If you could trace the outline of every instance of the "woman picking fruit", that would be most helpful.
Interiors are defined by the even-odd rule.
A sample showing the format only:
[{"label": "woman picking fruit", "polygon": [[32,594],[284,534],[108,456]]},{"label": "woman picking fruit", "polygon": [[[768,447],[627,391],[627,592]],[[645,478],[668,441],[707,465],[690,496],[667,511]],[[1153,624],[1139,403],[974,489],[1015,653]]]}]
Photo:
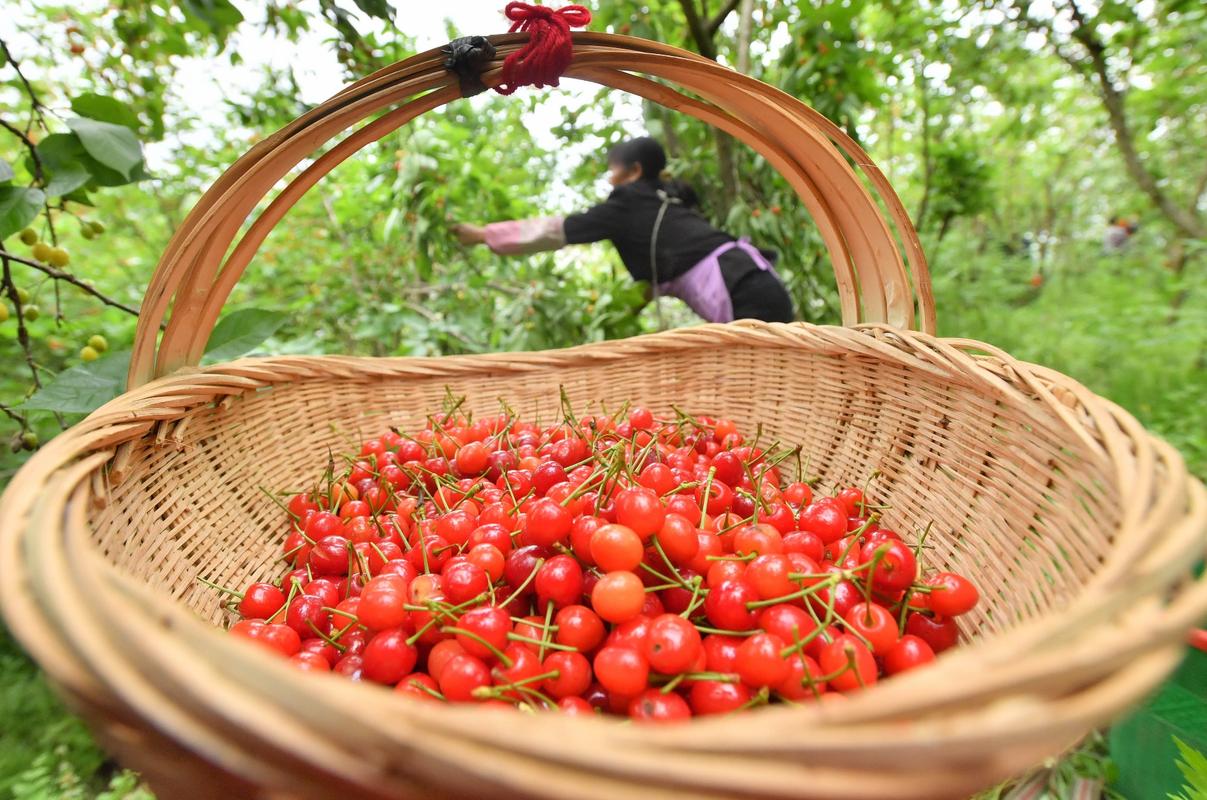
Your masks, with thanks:
[{"label": "woman picking fruit", "polygon": [[457,223],[452,230],[463,245],[485,244],[497,254],[526,254],[559,249],[566,245],[611,240],[634,281],[648,281],[654,294],[678,297],[707,322],[728,322],[738,319],[757,319],[770,322],[791,322],[794,317],[791,298],[772,267],[773,255],[713,227],[696,209],[697,197],[689,185],[661,178],[667,162],[663,147],[652,137],[640,137],[619,144],[609,152],[609,182],[615,188],[604,203],[568,216],[497,222],[484,225]]}]

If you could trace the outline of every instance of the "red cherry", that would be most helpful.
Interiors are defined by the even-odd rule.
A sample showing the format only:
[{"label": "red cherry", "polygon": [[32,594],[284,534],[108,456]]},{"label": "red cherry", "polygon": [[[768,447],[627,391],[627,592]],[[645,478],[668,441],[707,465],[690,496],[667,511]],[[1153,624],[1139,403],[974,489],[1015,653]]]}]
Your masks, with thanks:
[{"label": "red cherry", "polygon": [[734,497],[733,490],[723,482],[715,479],[710,483],[706,482],[698,486],[695,493],[696,499],[699,504],[706,507],[707,512],[712,515],[721,514],[729,510],[733,503]]},{"label": "red cherry", "polygon": [[786,646],[785,642],[777,636],[765,633],[758,633],[745,639],[738,648],[736,660],[736,670],[743,683],[753,688],[778,685],[787,678],[789,671],[789,664],[781,654]]},{"label": "red cherry", "polygon": [[584,656],[576,652],[559,651],[551,654],[546,658],[542,667],[543,672],[558,672],[557,676],[544,680],[543,687],[547,693],[559,700],[566,697],[580,695],[589,688],[592,678],[591,665]]},{"label": "red cherry", "polygon": [[749,563],[745,573],[745,578],[755,589],[761,599],[769,599],[783,597],[798,591],[801,587],[788,576],[794,571],[790,558],[781,554],[768,554],[759,556]]},{"label": "red cherry", "polygon": [[308,563],[313,572],[317,575],[339,575],[344,574],[348,571],[349,559],[349,540],[339,535],[330,535],[318,539],[310,553]]},{"label": "red cherry", "polygon": [[916,612],[911,612],[906,618],[906,633],[916,636],[926,642],[936,654],[951,648],[957,644],[959,636],[959,630],[954,619],[950,618],[932,617]]},{"label": "red cherry", "polygon": [[764,609],[759,616],[758,625],[768,633],[777,636],[787,644],[803,640],[812,634],[817,628],[817,622],[804,610],[794,605],[782,604],[777,604]]},{"label": "red cherry", "polygon": [[798,518],[798,523],[800,530],[809,532],[818,536],[825,545],[842,538],[847,533],[846,514],[840,503],[828,498],[823,498],[805,507],[801,512]]},{"label": "red cherry", "polygon": [[559,555],[548,559],[538,571],[534,583],[537,595],[541,600],[554,603],[557,608],[574,604],[581,600],[583,593],[583,574],[581,566],[571,555]]},{"label": "red cherry", "polygon": [[888,593],[904,590],[912,585],[917,576],[917,563],[914,553],[905,543],[898,541],[890,541],[879,544],[871,541],[863,547],[860,556],[861,563],[870,563],[879,557],[879,561],[872,575],[872,583],[877,590]]},{"label": "red cherry", "polygon": [[673,692],[665,693],[658,689],[649,689],[634,698],[629,704],[628,713],[633,720],[645,723],[671,723],[685,721],[692,716],[691,708],[681,696]]},{"label": "red cherry", "polygon": [[634,573],[626,571],[610,572],[601,578],[592,589],[591,598],[592,607],[600,617],[609,622],[620,623],[636,617],[640,612],[645,600],[644,586]]},{"label": "red cherry", "polygon": [[668,513],[665,517],[662,528],[656,535],[656,539],[662,550],[673,563],[682,566],[687,564],[696,556],[700,546],[696,527],[687,517],[674,513]]},{"label": "red cherry", "polygon": [[629,647],[605,646],[596,655],[594,661],[594,671],[597,679],[609,692],[626,697],[633,697],[646,688],[649,670],[649,665],[645,658],[635,649]]},{"label": "red cherry", "polygon": [[481,606],[465,611],[455,625],[466,633],[457,633],[457,640],[468,654],[485,660],[504,650],[508,644],[507,635],[512,632],[512,622],[507,611],[499,606]]},{"label": "red cherry", "polygon": [[853,606],[844,617],[850,630],[862,636],[870,645],[874,654],[882,657],[888,654],[898,642],[899,638],[898,622],[890,612],[878,604],[862,602]]},{"label": "red cherry", "polygon": [[641,563],[644,553],[643,541],[632,529],[620,524],[603,525],[595,531],[590,541],[590,550],[593,561],[606,573],[621,570],[632,571]]},{"label": "red cherry", "polygon": [[652,619],[646,639],[644,653],[651,667],[657,672],[668,675],[672,675],[689,670],[696,662],[702,650],[702,646],[700,634],[692,623],[677,614],[662,614]]},{"label": "red cherry", "polygon": [[468,655],[458,655],[450,659],[445,665],[438,680],[440,690],[450,702],[470,702],[476,700],[474,693],[477,688],[491,685],[490,672],[481,660]]},{"label": "red cherry", "polygon": [[539,498],[529,510],[525,532],[532,544],[549,547],[568,539],[573,523],[573,516],[567,508],[548,498]]},{"label": "red cherry", "polygon": [[378,632],[367,644],[362,655],[364,677],[375,682],[387,684],[395,684],[414,669],[418,655],[415,647],[407,643],[408,632],[400,628]]},{"label": "red cherry", "polygon": [[831,686],[840,691],[851,691],[871,686],[876,683],[877,676],[876,663],[870,650],[855,637],[845,634],[839,636],[821,650],[819,665],[825,675],[830,676],[828,682]]},{"label": "red cherry", "polygon": [[975,586],[965,578],[957,574],[949,572],[940,572],[930,577],[925,583],[932,588],[928,598],[929,606],[936,614],[946,617],[957,616],[971,611],[979,601],[979,593]]},{"label": "red cherry", "polygon": [[783,536],[783,548],[785,553],[800,553],[807,556],[816,562],[820,562],[824,557],[825,546],[820,538],[814,533],[803,531],[796,531]]},{"label": "red cherry", "polygon": [[571,696],[563,698],[558,702],[558,711],[569,716],[593,716],[597,713],[594,706],[582,697]]},{"label": "red cherry", "polygon": [[812,490],[807,483],[799,482],[795,482],[788,485],[783,492],[783,496],[785,501],[799,507],[809,505],[812,501],[813,495]]},{"label": "red cherry", "polygon": [[301,671],[308,672],[329,672],[331,669],[331,664],[321,655],[317,653],[306,651],[301,651],[290,657],[290,662]]},{"label": "red cherry", "polygon": [[350,680],[357,681],[362,680],[363,674],[363,658],[359,655],[353,654],[349,654],[344,656],[333,666],[332,671],[337,673]]},{"label": "red cherry", "polygon": [[638,478],[638,484],[655,492],[659,497],[664,496],[677,487],[678,483],[670,467],[660,463],[655,463],[645,466]]},{"label": "red cherry", "polygon": [[743,526],[735,531],[733,541],[733,551],[737,554],[778,554],[783,553],[783,546],[782,537],[778,530],[771,526],[761,525]]},{"label": "red cherry", "polygon": [[628,418],[629,422],[633,429],[638,430],[648,430],[652,428],[654,423],[654,417],[651,410],[640,406],[636,406],[631,410]]},{"label": "red cherry", "polygon": [[253,583],[245,590],[244,595],[238,607],[239,613],[246,618],[268,619],[275,615],[285,604],[286,596],[278,587],[267,583]]},{"label": "red cherry", "polygon": [[331,627],[330,614],[323,610],[324,604],[321,598],[309,595],[298,595],[290,604],[286,612],[285,623],[295,631],[303,639],[312,638],[329,632]]},{"label": "red cherry", "polygon": [[434,702],[438,699],[432,694],[438,691],[438,686],[436,682],[430,675],[422,673],[412,673],[401,680],[396,686],[395,691],[400,694],[412,699]]},{"label": "red cherry", "polygon": [[267,624],[262,630],[257,640],[277,653],[286,656],[293,656],[301,650],[301,638],[293,629],[284,624]]},{"label": "red cherry", "polygon": [[546,495],[552,487],[567,481],[567,474],[564,467],[555,461],[547,461],[541,463],[533,473],[533,486],[539,495]]},{"label": "red cherry", "polygon": [[851,517],[864,516],[865,514],[864,502],[865,502],[864,494],[859,488],[851,487],[842,489],[837,495],[836,499],[843,507],[847,515]]},{"label": "red cherry", "polygon": [[792,653],[787,660],[788,668],[787,677],[775,687],[776,692],[786,698],[797,702],[816,699],[826,691],[826,682],[822,680],[823,674],[821,668],[811,657],[798,653]]},{"label": "red cherry", "polygon": [[490,578],[482,568],[467,560],[448,564],[442,572],[444,590],[448,601],[458,606],[487,592],[490,586]]},{"label": "red cherry", "polygon": [[747,603],[756,601],[758,596],[754,588],[748,583],[742,580],[727,580],[711,588],[704,604],[705,614],[712,625],[725,630],[744,631],[753,628],[756,622],[755,613],[747,607]]},{"label": "red cherry", "polygon": [[481,474],[488,468],[490,451],[483,443],[474,441],[466,444],[457,451],[455,458],[455,464],[458,474],[465,476],[476,476]]},{"label": "red cherry", "polygon": [[666,512],[656,494],[648,489],[635,487],[622,490],[615,496],[617,521],[630,529],[644,541],[660,530],[664,521]]},{"label": "red cherry", "polygon": [[737,682],[699,681],[692,684],[689,694],[690,707],[695,715],[723,714],[738,710],[751,700],[750,690],[744,685]]},{"label": "red cherry", "polygon": [[553,621],[557,628],[554,639],[558,644],[573,647],[582,652],[590,652],[603,640],[605,633],[604,624],[597,613],[584,605],[569,605],[558,611]]},{"label": "red cherry", "polygon": [[893,675],[910,670],[931,662],[935,660],[935,653],[927,642],[919,637],[908,634],[900,638],[897,643],[884,657],[885,670],[889,675]]}]

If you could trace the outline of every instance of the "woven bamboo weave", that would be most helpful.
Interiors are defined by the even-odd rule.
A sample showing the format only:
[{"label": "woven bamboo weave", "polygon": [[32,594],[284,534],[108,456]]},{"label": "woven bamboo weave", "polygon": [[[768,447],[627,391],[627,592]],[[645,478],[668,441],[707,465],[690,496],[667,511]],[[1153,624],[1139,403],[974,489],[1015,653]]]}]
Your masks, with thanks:
[{"label": "woven bamboo weave", "polygon": [[[460,95],[434,50],[365,78],[250,150],[199,202],[172,241],[146,292],[128,391],[40,449],[0,499],[0,598],[6,622],[115,756],[140,771],[163,797],[582,798],[959,798],[1039,761],[1140,701],[1176,665],[1185,633],[1207,615],[1207,583],[1191,574],[1207,549],[1207,494],[1170,447],[1147,434],[1130,415],[1061,375],[973,341],[937,339],[925,260],[901,203],[864,153],[832,124],[787,95],[686,52],[629,37],[579,33],[570,75],[636,93],[715,124],[751,145],[786,176],[816,221],[833,259],[847,328],[743,323],[704,326],[551,352],[416,359],[274,357],[195,368],[222,305],[264,237],[297,199],[340,161],[411,119]],[[984,602],[963,623],[967,644],[921,669],[845,699],[654,729],[609,721],[420,703],[332,676],[304,674],[215,628],[225,612],[199,578],[229,586],[275,577],[284,528],[281,512],[261,491],[299,488],[323,470],[325,455],[392,426],[417,427],[450,389],[477,413],[494,412],[500,396],[525,417],[554,418],[560,386],[581,411],[637,400],[663,412],[676,405],[727,418],[801,446],[825,486],[862,481],[877,470],[876,497],[890,505],[893,528],[916,532],[930,526],[930,563],[973,576]],[[498,63],[526,37],[493,36],[499,55],[485,82],[498,82]],[[347,135],[289,178],[296,167],[348,129]],[[680,84],[687,96],[635,72]]]}]

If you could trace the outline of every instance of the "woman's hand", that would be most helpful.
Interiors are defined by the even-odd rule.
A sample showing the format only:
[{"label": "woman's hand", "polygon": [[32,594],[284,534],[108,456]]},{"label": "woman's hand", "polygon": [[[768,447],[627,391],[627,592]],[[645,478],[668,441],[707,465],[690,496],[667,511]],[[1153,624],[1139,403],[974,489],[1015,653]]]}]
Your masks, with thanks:
[{"label": "woman's hand", "polygon": [[483,226],[466,223],[455,223],[449,228],[460,244],[468,246],[485,243],[485,229]]}]

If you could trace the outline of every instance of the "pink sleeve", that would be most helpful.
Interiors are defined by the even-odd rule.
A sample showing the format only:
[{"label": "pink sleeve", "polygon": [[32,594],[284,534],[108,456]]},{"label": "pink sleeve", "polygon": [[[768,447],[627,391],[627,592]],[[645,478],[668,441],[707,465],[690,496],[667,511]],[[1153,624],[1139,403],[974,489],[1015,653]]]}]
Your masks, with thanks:
[{"label": "pink sleeve", "polygon": [[551,217],[524,220],[508,221],[492,223],[485,226],[485,241],[491,250],[499,254],[526,254],[561,249],[566,243],[562,217]]}]

